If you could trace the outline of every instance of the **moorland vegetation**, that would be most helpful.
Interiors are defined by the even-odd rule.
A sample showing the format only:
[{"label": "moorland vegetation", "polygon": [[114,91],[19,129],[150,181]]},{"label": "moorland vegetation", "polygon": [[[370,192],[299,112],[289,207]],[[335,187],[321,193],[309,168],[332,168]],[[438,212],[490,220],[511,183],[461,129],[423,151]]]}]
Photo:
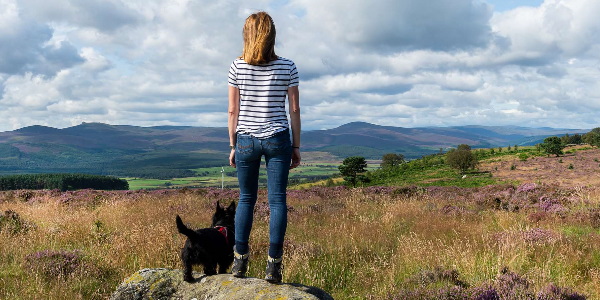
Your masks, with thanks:
[{"label": "moorland vegetation", "polygon": [[[353,188],[344,186],[293,188],[288,191],[289,223],[285,246],[284,281],[320,287],[338,299],[600,299],[600,293],[600,161],[600,148],[588,146],[568,146],[559,157],[549,156],[535,147],[471,150],[478,158],[477,168],[462,173],[446,164],[444,155],[433,155],[364,173],[371,181],[368,186]],[[231,189],[200,188],[126,191],[99,191],[21,190],[0,192],[0,299],[26,299],[43,297],[47,299],[105,299],[125,277],[142,268],[181,268],[178,254],[186,238],[176,232],[175,215],[179,214],[193,227],[208,227],[216,200],[227,203],[238,198],[238,191]],[[250,276],[261,278],[267,256],[269,211],[265,191],[261,189],[255,213]]]}]

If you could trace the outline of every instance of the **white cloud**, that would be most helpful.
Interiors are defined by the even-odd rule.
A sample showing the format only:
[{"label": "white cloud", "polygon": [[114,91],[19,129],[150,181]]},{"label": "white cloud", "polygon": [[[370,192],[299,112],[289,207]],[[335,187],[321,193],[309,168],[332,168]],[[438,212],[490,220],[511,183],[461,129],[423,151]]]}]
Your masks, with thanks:
[{"label": "white cloud", "polygon": [[277,53],[295,61],[300,72],[303,129],[329,128],[357,120],[386,125],[411,127],[477,124],[490,125],[555,126],[578,128],[597,127],[595,112],[600,108],[600,38],[600,2],[593,0],[547,0],[537,7],[522,7],[493,13],[490,6],[478,0],[414,0],[340,1],[291,0],[287,1],[132,0],[84,1],[0,0],[0,102],[0,116],[4,121],[0,130],[10,130],[36,124],[59,127],[72,126],[84,121],[147,126],[160,125],[226,126],[227,87],[226,78],[229,64],[242,50],[241,32],[244,20],[249,13],[264,9],[273,15],[278,30]]}]

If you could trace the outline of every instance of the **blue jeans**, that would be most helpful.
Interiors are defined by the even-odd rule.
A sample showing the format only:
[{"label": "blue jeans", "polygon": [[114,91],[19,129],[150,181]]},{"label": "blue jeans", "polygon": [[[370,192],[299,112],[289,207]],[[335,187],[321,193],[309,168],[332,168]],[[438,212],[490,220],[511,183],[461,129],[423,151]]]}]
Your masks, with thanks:
[{"label": "blue jeans", "polygon": [[269,255],[274,258],[280,258],[283,253],[283,245],[287,224],[287,214],[286,193],[292,150],[289,129],[268,138],[260,139],[244,134],[238,134],[236,143],[235,158],[240,191],[240,197],[235,216],[235,229],[236,251],[240,254],[245,254],[249,252],[248,243],[253,221],[254,208],[257,200],[259,172],[261,158],[264,154],[266,163],[268,199],[270,211],[269,231],[270,239]]}]

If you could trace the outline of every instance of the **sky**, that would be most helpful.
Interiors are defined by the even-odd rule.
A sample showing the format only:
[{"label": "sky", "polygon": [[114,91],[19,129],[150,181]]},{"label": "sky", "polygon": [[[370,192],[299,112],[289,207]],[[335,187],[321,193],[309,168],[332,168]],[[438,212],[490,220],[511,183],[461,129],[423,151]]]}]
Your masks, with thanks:
[{"label": "sky", "polygon": [[300,73],[300,98],[303,130],[329,129],[354,121],[401,127],[439,127],[469,125],[546,127],[588,129],[600,127],[600,10],[600,0],[327,0],[218,0],[0,0],[0,131],[8,131],[32,125],[40,125],[63,128],[87,122],[99,122],[116,125],[157,126],[161,125],[227,127],[227,75],[230,64],[242,51],[242,25],[249,14],[262,10],[271,13],[277,28],[276,54],[294,60]]}]

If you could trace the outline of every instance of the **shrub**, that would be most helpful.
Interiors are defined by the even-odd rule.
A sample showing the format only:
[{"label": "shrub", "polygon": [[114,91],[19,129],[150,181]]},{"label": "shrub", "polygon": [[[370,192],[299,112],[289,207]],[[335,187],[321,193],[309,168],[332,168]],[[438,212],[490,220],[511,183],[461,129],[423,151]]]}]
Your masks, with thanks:
[{"label": "shrub", "polygon": [[497,277],[492,282],[484,282],[479,285],[470,287],[465,283],[460,281],[456,282],[458,274],[455,270],[444,270],[437,268],[433,271],[429,271],[421,272],[407,281],[417,285],[418,287],[414,289],[402,289],[395,295],[388,297],[388,299],[461,299],[486,300],[515,299],[536,300],[584,300],[586,297],[571,290],[572,289],[558,287],[551,283],[541,290],[536,294],[527,279],[516,273],[510,271],[505,267]]},{"label": "shrub", "polygon": [[11,210],[6,210],[3,215],[0,215],[0,232],[7,232],[13,235],[21,233],[25,233],[34,226],[28,222],[24,220],[15,212]]},{"label": "shrub", "polygon": [[53,250],[44,250],[29,254],[25,258],[25,267],[30,270],[38,273],[44,276],[48,279],[56,277],[67,276],[81,269],[82,262],[82,256],[81,251],[77,250],[72,251],[64,250],[55,251]]},{"label": "shrub", "polygon": [[537,295],[536,299],[539,300],[585,300],[586,297],[575,292],[567,288],[562,288],[557,286],[552,283],[543,288]]},{"label": "shrub", "polygon": [[523,277],[515,273],[510,271],[505,267],[497,278],[495,283],[497,288],[498,294],[501,299],[533,299],[533,295],[530,289],[530,285],[528,281]]}]

